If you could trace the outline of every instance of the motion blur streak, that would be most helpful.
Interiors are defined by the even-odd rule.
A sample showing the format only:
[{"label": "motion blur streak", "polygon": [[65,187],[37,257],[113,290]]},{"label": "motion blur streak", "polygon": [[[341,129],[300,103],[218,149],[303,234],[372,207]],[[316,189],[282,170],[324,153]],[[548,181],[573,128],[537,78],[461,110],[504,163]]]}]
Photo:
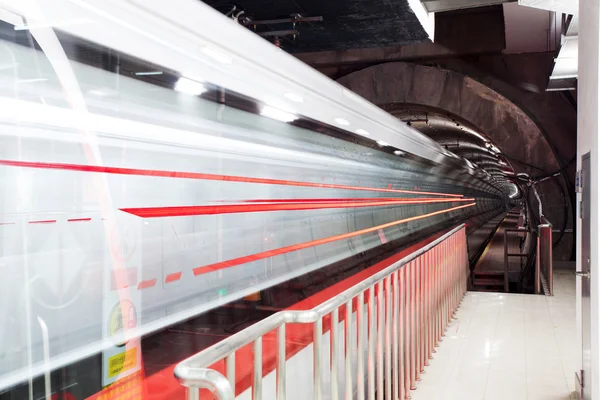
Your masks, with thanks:
[{"label": "motion blur streak", "polygon": [[179,178],[218,181],[236,182],[291,186],[304,187],[311,187],[367,191],[397,193],[427,195],[455,197],[463,197],[463,195],[432,192],[415,191],[398,189],[378,188],[309,182],[304,182],[264,178],[258,178],[190,172],[139,169],[133,168],[109,167],[101,166],[53,163],[33,162],[10,160],[0,160],[0,165],[8,166],[34,168],[47,169],[56,169],[74,171],[95,172],[113,174]]},{"label": "motion blur streak", "polygon": [[442,214],[457,210],[473,206],[477,203],[474,202],[469,204],[463,205],[425,214],[403,219],[361,230],[310,241],[280,248],[259,253],[252,255],[237,258],[196,268],[192,270],[195,276],[228,268],[271,257],[288,253],[294,251],[325,244],[373,232],[401,224]]},{"label": "motion blur streak", "polygon": [[[301,198],[279,199],[253,199],[241,200],[238,202],[249,203],[318,203],[347,202],[392,201],[398,201],[409,200],[413,201],[424,200],[429,200],[440,199],[438,198],[416,198],[394,197],[359,197],[357,198]],[[222,203],[227,203],[227,201],[219,201]]]},{"label": "motion blur streak", "polygon": [[455,202],[465,202],[474,201],[474,198],[464,198],[462,199],[453,198],[449,199],[409,199],[393,201],[349,202],[341,202],[323,203],[319,202],[295,203],[288,204],[284,203],[270,204],[245,204],[197,206],[167,207],[137,208],[121,208],[122,211],[144,218],[170,217],[200,215],[210,215],[253,212],[290,211],[342,208],[352,208],[419,204]]}]

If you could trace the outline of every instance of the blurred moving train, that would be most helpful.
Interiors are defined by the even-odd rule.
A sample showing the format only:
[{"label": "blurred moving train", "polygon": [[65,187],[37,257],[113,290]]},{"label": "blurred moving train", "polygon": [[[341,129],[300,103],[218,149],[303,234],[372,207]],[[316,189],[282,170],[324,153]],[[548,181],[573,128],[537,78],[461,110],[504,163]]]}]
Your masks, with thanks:
[{"label": "blurred moving train", "polygon": [[[102,351],[113,366],[123,344],[231,301],[445,221],[462,221],[473,215],[507,208],[508,186],[315,71],[196,0],[106,2],[98,0],[0,0],[0,286],[0,391]],[[113,382],[127,370],[122,360],[119,368],[108,367],[103,376],[104,386]]]}]

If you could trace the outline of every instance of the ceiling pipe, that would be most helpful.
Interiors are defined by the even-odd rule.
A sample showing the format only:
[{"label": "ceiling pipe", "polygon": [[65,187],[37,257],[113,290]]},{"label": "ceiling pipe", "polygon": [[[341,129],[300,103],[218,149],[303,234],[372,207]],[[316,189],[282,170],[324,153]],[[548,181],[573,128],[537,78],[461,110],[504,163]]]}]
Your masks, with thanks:
[{"label": "ceiling pipe", "polygon": [[483,142],[484,143],[490,141],[488,139],[477,131],[460,123],[453,119],[449,120],[443,117],[438,117],[435,115],[427,115],[425,119],[421,117],[411,118],[401,118],[405,122],[409,122],[414,125],[425,124],[434,129],[438,129],[444,131],[454,132],[458,135],[458,130],[462,134],[471,139]]},{"label": "ceiling pipe", "polygon": [[478,144],[471,141],[457,139],[451,140],[445,139],[443,140],[439,140],[438,143],[441,146],[447,148],[452,151],[456,152],[456,150],[460,149],[480,151],[486,154],[490,154],[496,156],[497,154],[482,144]]}]

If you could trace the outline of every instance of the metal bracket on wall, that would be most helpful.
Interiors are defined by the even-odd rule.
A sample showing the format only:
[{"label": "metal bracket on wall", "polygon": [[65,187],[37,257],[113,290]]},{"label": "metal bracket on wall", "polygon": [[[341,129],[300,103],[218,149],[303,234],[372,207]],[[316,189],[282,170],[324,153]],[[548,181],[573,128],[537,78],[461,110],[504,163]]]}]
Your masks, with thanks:
[{"label": "metal bracket on wall", "polygon": [[583,191],[583,172],[582,170],[578,170],[576,173],[576,177],[575,186],[576,193],[582,193]]}]

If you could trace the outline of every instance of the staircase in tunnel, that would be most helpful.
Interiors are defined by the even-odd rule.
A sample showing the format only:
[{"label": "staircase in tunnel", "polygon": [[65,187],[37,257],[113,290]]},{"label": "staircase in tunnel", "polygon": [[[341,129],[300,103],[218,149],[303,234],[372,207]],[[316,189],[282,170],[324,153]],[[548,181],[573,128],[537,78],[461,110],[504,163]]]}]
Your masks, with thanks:
[{"label": "staircase in tunnel", "polygon": [[[478,259],[472,272],[472,278],[473,290],[478,291],[497,292],[501,292],[505,290],[505,259],[504,238],[506,229],[517,229],[519,224],[520,208],[516,207],[509,211],[491,220],[485,225],[496,224],[497,226],[490,237],[488,242]],[[521,252],[519,234],[509,233],[507,240],[507,250],[509,254],[516,254]],[[521,261],[519,257],[508,257],[508,272],[509,276],[520,273],[521,269]]]}]

